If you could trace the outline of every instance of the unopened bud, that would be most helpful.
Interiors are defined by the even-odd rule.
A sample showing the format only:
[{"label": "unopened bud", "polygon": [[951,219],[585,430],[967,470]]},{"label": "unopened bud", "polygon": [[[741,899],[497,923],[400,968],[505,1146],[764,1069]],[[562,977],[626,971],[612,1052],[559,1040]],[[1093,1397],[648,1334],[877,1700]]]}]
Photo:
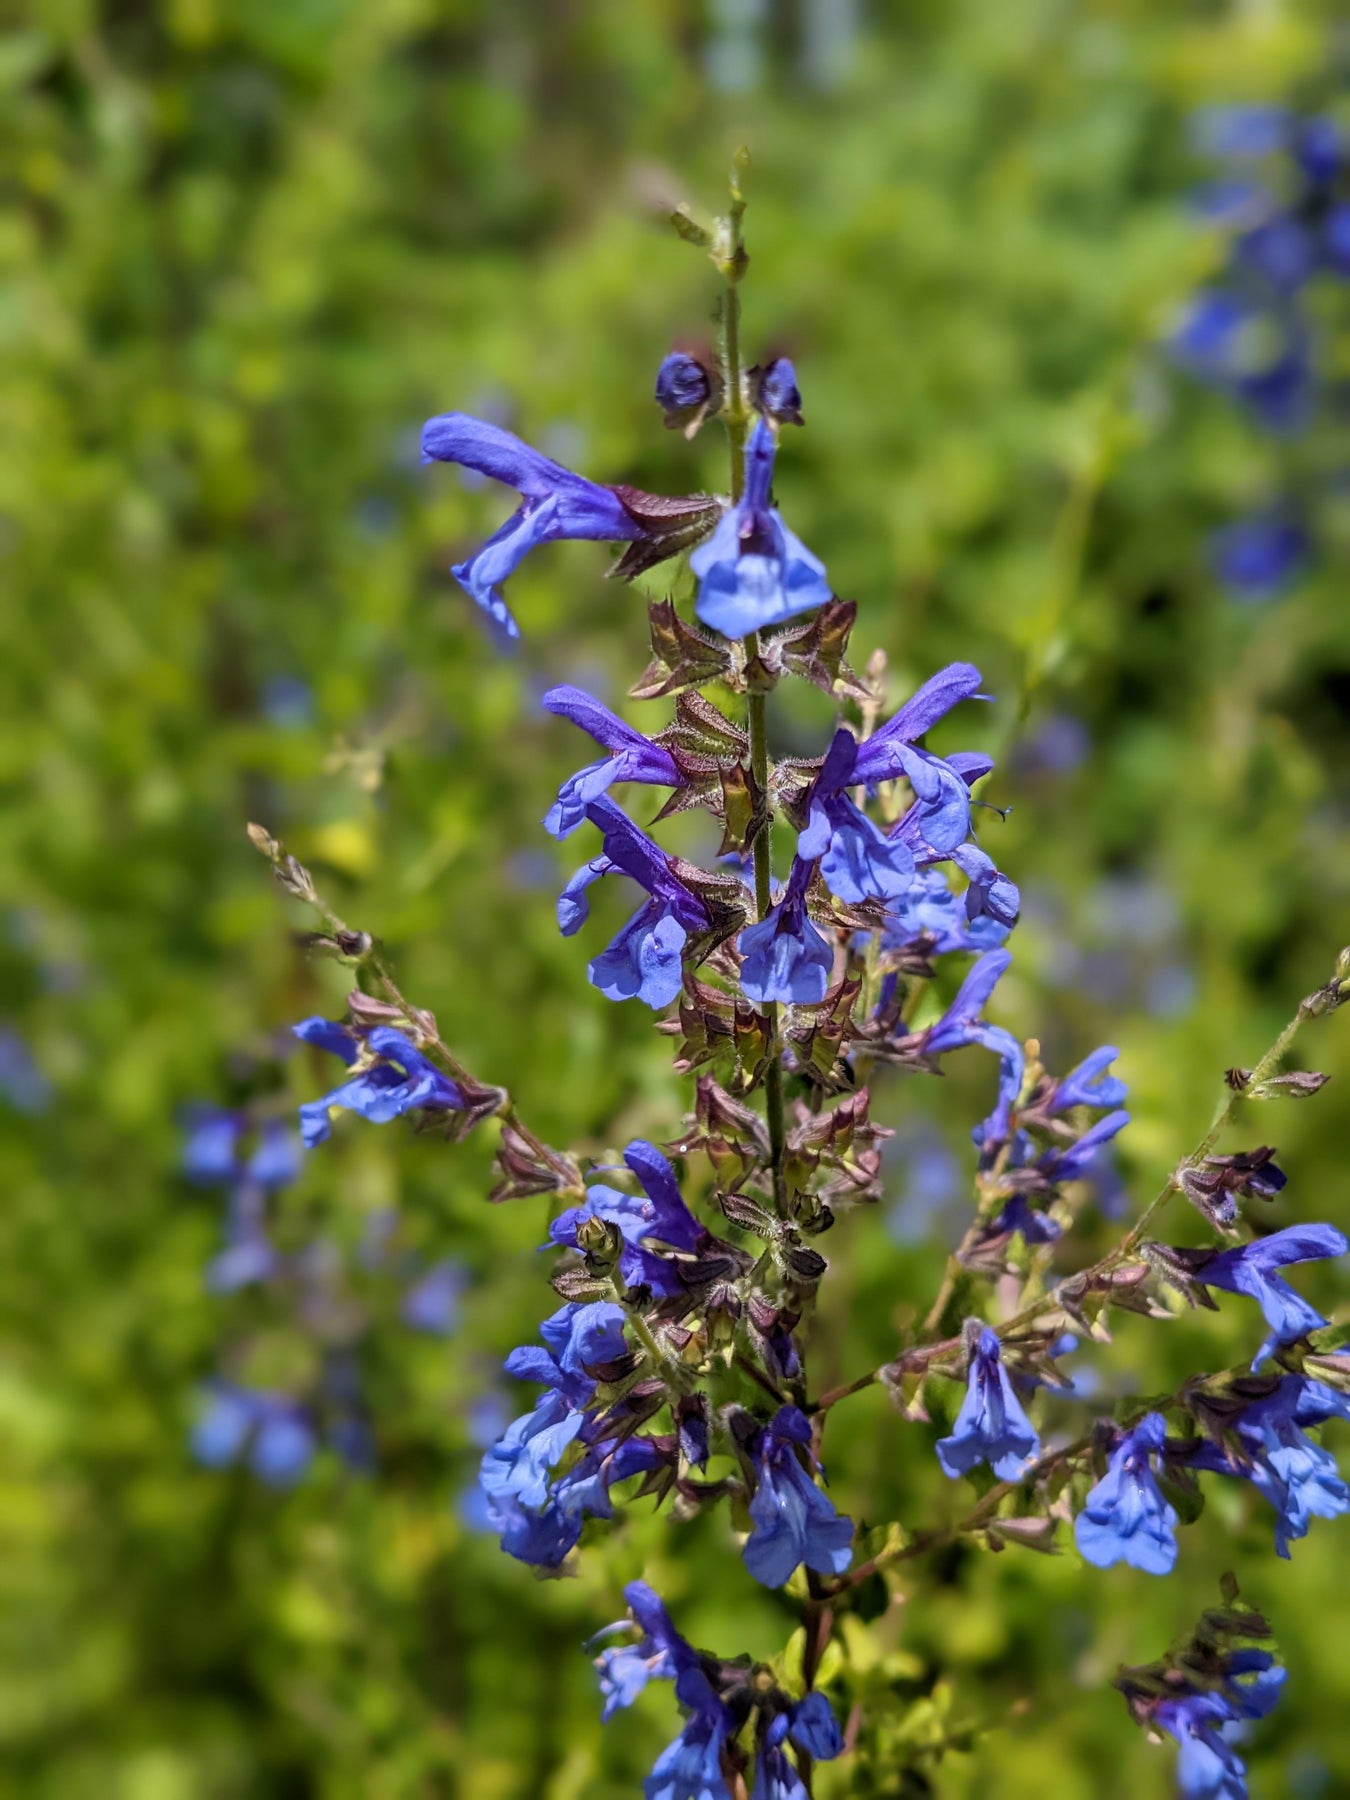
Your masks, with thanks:
[{"label": "unopened bud", "polygon": [[657,374],[653,398],[662,409],[667,429],[683,429],[687,437],[692,437],[709,414],[720,404],[722,389],[720,377],[708,364],[684,352],[674,351],[664,359]]},{"label": "unopened bud", "polygon": [[766,365],[749,370],[747,378],[753,405],[767,417],[779,423],[788,423],[803,426],[802,403],[792,362],[787,357],[778,357]]}]

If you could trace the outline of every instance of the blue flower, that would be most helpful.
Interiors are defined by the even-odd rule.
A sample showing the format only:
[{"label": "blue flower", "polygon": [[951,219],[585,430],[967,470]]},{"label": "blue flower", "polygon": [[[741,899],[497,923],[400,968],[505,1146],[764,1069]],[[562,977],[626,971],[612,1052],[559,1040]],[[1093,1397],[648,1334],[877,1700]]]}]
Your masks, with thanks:
[{"label": "blue flower", "polygon": [[1016,1396],[1006,1369],[1002,1365],[1000,1343],[996,1333],[987,1327],[980,1334],[970,1359],[967,1391],[951,1435],[937,1441],[937,1456],[945,1474],[956,1480],[981,1462],[987,1463],[1000,1480],[1015,1480],[1028,1459],[1039,1454],[1039,1439]]},{"label": "blue flower", "polygon": [[196,1106],[188,1114],[188,1135],[183,1149],[182,1170],[189,1180],[201,1185],[230,1184],[248,1181],[270,1191],[281,1188],[297,1178],[301,1168],[301,1148],[292,1129],[281,1120],[266,1120],[259,1126],[255,1146],[246,1159],[239,1152],[248,1121],[242,1114],[213,1106]]},{"label": "blue flower", "polygon": [[1164,1446],[1166,1426],[1161,1414],[1150,1413],[1132,1430],[1125,1433],[1110,1458],[1107,1473],[1088,1494],[1083,1508],[1075,1520],[1075,1536],[1079,1551],[1089,1563],[1104,1568],[1121,1561],[1151,1574],[1167,1574],[1175,1564],[1177,1553],[1175,1532],[1177,1513],[1160,1491],[1149,1460]]},{"label": "blue flower", "polygon": [[657,1147],[643,1140],[634,1140],[623,1154],[625,1162],[641,1181],[645,1195],[635,1196],[598,1184],[588,1188],[586,1201],[563,1212],[550,1226],[550,1240],[557,1245],[577,1248],[579,1227],[590,1218],[598,1218],[615,1226],[624,1242],[618,1266],[629,1287],[648,1286],[657,1294],[668,1298],[687,1291],[676,1262],[643,1248],[644,1238],[695,1254],[707,1243],[708,1233],[689,1211],[681,1195],[671,1165]]},{"label": "blue flower", "polygon": [[843,1751],[843,1736],[827,1700],[818,1692],[813,1692],[784,1712],[779,1712],[761,1732],[757,1747],[756,1778],[751,1800],[806,1800],[808,1791],[798,1771],[787,1758],[786,1745],[817,1761],[832,1760]]},{"label": "blue flower", "polygon": [[803,425],[802,402],[794,366],[787,357],[777,357],[761,370],[752,371],[755,403],[767,417],[779,423],[789,423],[799,426]]},{"label": "blue flower", "polygon": [[762,921],[742,928],[738,945],[743,959],[740,974],[741,991],[758,1007],[776,1003],[812,1005],[824,1000],[834,964],[834,949],[807,916],[805,896],[813,864],[795,859],[783,896]]},{"label": "blue flower", "polygon": [[308,1471],[318,1444],[311,1419],[301,1406],[279,1395],[218,1381],[209,1387],[207,1405],[192,1433],[192,1455],[209,1468],[223,1468],[246,1456],[253,1473],[273,1487],[288,1488],[299,1482]]},{"label": "blue flower", "polygon": [[901,950],[922,937],[932,939],[933,954],[998,948],[1008,934],[1008,928],[987,914],[970,920],[962,899],[951,889],[943,875],[935,869],[921,870],[904,896],[890,906],[882,934],[883,950]]},{"label": "blue flower", "polygon": [[359,1067],[353,1077],[318,1100],[304,1104],[299,1108],[303,1141],[309,1149],[330,1137],[332,1110],[351,1110],[373,1123],[386,1123],[410,1111],[437,1112],[461,1110],[466,1102],[458,1086],[394,1028],[380,1025],[360,1034],[315,1015],[292,1028],[296,1037],[341,1057],[348,1067]]},{"label": "blue flower", "polygon": [[946,1012],[919,1037],[920,1054],[929,1057],[972,1045],[980,1045],[999,1056],[998,1094],[994,1111],[979,1129],[984,1143],[1004,1140],[1009,1132],[1011,1110],[1019,1096],[1026,1064],[1023,1047],[1006,1029],[990,1025],[979,1016],[999,980],[1011,965],[1012,957],[1005,949],[988,950],[971,967]]},{"label": "blue flower", "polygon": [[519,637],[519,628],[501,596],[500,587],[532,548],[556,540],[582,540],[652,544],[656,552],[651,562],[681,546],[692,526],[712,522],[714,505],[701,495],[682,500],[666,500],[631,489],[599,485],[569,471],[498,426],[456,412],[430,419],[422,430],[422,461],[451,461],[512,487],[521,495],[522,505],[474,555],[451,570],[469,595],[510,638]]},{"label": "blue flower", "polygon": [[779,1715],[761,1737],[756,1754],[756,1775],[751,1800],[809,1800],[808,1791],[797,1769],[788,1759],[782,1747],[788,1731],[787,1715]]},{"label": "blue flower", "polygon": [[1106,1045],[1097,1049],[1057,1082],[1050,1105],[1045,1109],[1054,1116],[1077,1106],[1104,1109],[1120,1108],[1127,1096],[1126,1083],[1107,1072],[1120,1053],[1114,1046]]},{"label": "blue flower", "polygon": [[[508,1554],[539,1566],[557,1566],[577,1543],[585,1516],[610,1516],[609,1487],[631,1475],[655,1467],[664,1454],[660,1444],[634,1434],[616,1439],[605,1438],[602,1422],[585,1411],[595,1395],[595,1379],[590,1370],[621,1361],[626,1352],[623,1309],[605,1301],[563,1306],[540,1326],[544,1346],[523,1346],[512,1352],[504,1365],[509,1375],[543,1384],[547,1390],[530,1413],[515,1421],[485,1453],[480,1470],[480,1485],[487,1499],[486,1516]],[[553,1472],[574,1443],[584,1446],[581,1458],[559,1478]]]},{"label": "blue flower", "polygon": [[834,1760],[843,1751],[843,1735],[837,1720],[825,1696],[814,1690],[791,1707],[788,1716],[788,1736],[794,1746],[817,1761]]},{"label": "blue flower", "polygon": [[1130,1114],[1123,1109],[1114,1111],[1096,1122],[1072,1145],[1062,1148],[1053,1146],[1045,1151],[1037,1161],[1036,1167],[1045,1182],[1063,1182],[1088,1178],[1104,1146],[1130,1122]]},{"label": "blue flower", "polygon": [[724,516],[711,537],[691,554],[690,567],[700,584],[696,610],[703,623],[731,638],[739,638],[830,602],[833,596],[823,565],[788,529],[769,502],[776,446],[772,429],[760,418],[750,433],[745,452],[745,488],[742,497]]},{"label": "blue flower", "polygon": [[588,804],[585,814],[603,833],[603,854],[586,865],[568,884],[558,902],[558,923],[564,936],[573,935],[589,914],[589,884],[609,873],[624,872],[646,890],[649,899],[587,968],[591,983],[612,1000],[637,997],[658,1011],[676,997],[682,986],[684,950],[691,936],[710,931],[714,919],[706,902],[679,878],[674,862],[606,797]]},{"label": "blue flower", "polygon": [[[807,823],[798,841],[798,856],[818,862],[827,885],[839,899],[854,905],[868,899],[902,905],[915,884],[915,870],[944,859],[955,862],[970,879],[965,911],[970,921],[988,915],[992,925],[1010,926],[1018,916],[1018,890],[968,838],[971,826],[970,788],[993,767],[987,756],[962,752],[941,759],[915,742],[961,700],[977,695],[981,675],[971,664],[953,664],[936,674],[865,743],[858,743],[847,730],[839,730],[803,803]],[[848,790],[904,778],[915,795],[914,803],[891,831],[884,833],[857,807]],[[999,941],[990,934],[981,942]]]},{"label": "blue flower", "polygon": [[1206,289],[1192,298],[1168,344],[1175,361],[1203,382],[1226,390],[1250,407],[1265,428],[1283,434],[1295,431],[1305,423],[1312,395],[1313,372],[1310,336],[1305,322],[1287,308],[1265,308],[1224,289]]},{"label": "blue flower", "polygon": [[1339,122],[1331,115],[1317,115],[1301,122],[1295,137],[1294,154],[1304,176],[1315,189],[1330,187],[1344,166],[1346,145]]},{"label": "blue flower", "polygon": [[555,838],[567,838],[584,820],[588,804],[602,797],[615,782],[628,781],[677,788],[686,784],[670,753],[630,726],[581,689],[565,685],[550,689],[542,698],[546,710],[570,719],[611,754],[568,778],[559,789],[558,798],[544,820],[545,828]]},{"label": "blue flower", "polygon": [[768,1587],[782,1587],[801,1564],[819,1573],[841,1575],[852,1559],[853,1521],[839,1515],[823,1491],[817,1487],[800,1459],[799,1448],[811,1444],[811,1425],[797,1407],[786,1405],[758,1432],[749,1449],[757,1481],[749,1505],[753,1529],[743,1549],[743,1560],[753,1577]]},{"label": "blue flower", "polygon": [[951,850],[968,836],[970,824],[969,787],[993,766],[985,757],[940,758],[916,742],[961,700],[978,696],[981,672],[969,663],[953,663],[934,675],[864,743],[859,744],[846,780],[872,786],[904,776],[915,794],[917,806],[912,824],[918,836],[937,853]]},{"label": "blue flower", "polygon": [[1333,1454],[1306,1436],[1306,1429],[1322,1425],[1330,1418],[1350,1419],[1350,1402],[1325,1384],[1304,1376],[1288,1375],[1270,1393],[1249,1403],[1231,1424],[1234,1438],[1226,1449],[1207,1441],[1190,1447],[1189,1467],[1248,1479],[1276,1510],[1276,1546],[1279,1556],[1289,1559],[1291,1543],[1307,1536],[1312,1517],[1331,1518],[1350,1512],[1350,1490],[1340,1476]]},{"label": "blue flower", "polygon": [[1282,509],[1272,509],[1222,528],[1210,538],[1210,555],[1215,573],[1225,588],[1239,600],[1259,603],[1276,597],[1302,573],[1309,557],[1310,543],[1304,526]]},{"label": "blue flower", "polygon": [[680,1735],[661,1753],[644,1784],[644,1800],[731,1800],[731,1791],[722,1773],[722,1751],[734,1725],[730,1712],[717,1695],[705,1674],[697,1668],[684,1672],[677,1680],[677,1697],[690,1714]]},{"label": "blue flower", "polygon": [[400,1313],[404,1323],[416,1330],[444,1336],[453,1330],[458,1319],[460,1299],[468,1282],[467,1274],[459,1263],[447,1259],[438,1262],[416,1280],[403,1296]]},{"label": "blue flower", "polygon": [[255,1282],[266,1281],[280,1270],[281,1260],[270,1240],[266,1227],[266,1191],[258,1184],[244,1180],[232,1191],[227,1208],[225,1246],[207,1265],[206,1282],[209,1291],[215,1293],[235,1292]]},{"label": "blue flower", "polygon": [[838,730],[808,798],[808,825],[798,838],[797,856],[805,862],[818,861],[827,886],[840,899],[852,905],[871,899],[894,902],[907,894],[915,875],[915,861],[909,846],[899,837],[888,837],[858,807],[845,791],[854,778],[858,742],[848,730]]},{"label": "blue flower", "polygon": [[1289,1227],[1233,1250],[1218,1252],[1207,1260],[1193,1263],[1193,1271],[1204,1284],[1257,1299],[1270,1330],[1252,1363],[1255,1369],[1279,1347],[1293,1342],[1326,1325],[1326,1319],[1286,1283],[1277,1271],[1291,1264],[1344,1254],[1348,1246],[1346,1236],[1328,1224]]},{"label": "blue flower", "polygon": [[623,1590],[631,1618],[605,1629],[608,1634],[635,1626],[641,1634],[638,1643],[611,1647],[595,1659],[604,1703],[602,1718],[608,1720],[616,1710],[630,1706],[650,1679],[676,1679],[687,1671],[700,1669],[701,1658],[676,1630],[662,1601],[645,1581],[630,1582]]},{"label": "blue flower", "polygon": [[1220,1686],[1165,1698],[1149,1708],[1148,1717],[1178,1742],[1177,1781],[1182,1800],[1247,1800],[1246,1766],[1223,1734],[1224,1728],[1267,1716],[1279,1698],[1288,1671],[1275,1667],[1270,1653],[1249,1648],[1229,1654]]},{"label": "blue flower", "polygon": [[1291,120],[1288,108],[1272,103],[1249,102],[1213,104],[1196,109],[1191,122],[1192,136],[1198,150],[1211,157],[1226,159],[1255,159],[1270,156],[1284,149],[1289,141]]},{"label": "blue flower", "polygon": [[188,1179],[200,1185],[223,1184],[239,1179],[240,1167],[237,1153],[244,1122],[240,1114],[210,1106],[196,1106],[188,1114],[188,1134],[183,1148],[182,1169]]}]

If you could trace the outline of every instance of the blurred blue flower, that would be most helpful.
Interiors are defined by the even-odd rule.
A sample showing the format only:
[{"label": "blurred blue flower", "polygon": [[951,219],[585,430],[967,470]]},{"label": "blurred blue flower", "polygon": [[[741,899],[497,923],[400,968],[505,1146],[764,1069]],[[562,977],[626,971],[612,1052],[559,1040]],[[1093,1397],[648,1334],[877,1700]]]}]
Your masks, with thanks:
[{"label": "blurred blue flower", "polygon": [[194,1458],[209,1468],[223,1468],[246,1457],[251,1470],[269,1485],[284,1488],[296,1485],[308,1471],[318,1445],[314,1425],[303,1407],[283,1396],[216,1381],[206,1389],[205,1405],[192,1434],[191,1445]]},{"label": "blurred blue flower", "polygon": [[1304,570],[1311,550],[1305,528],[1284,510],[1276,508],[1221,528],[1210,538],[1210,555],[1214,571],[1225,588],[1237,599],[1252,602],[1269,601],[1289,586]]},{"label": "blurred blue flower", "polygon": [[1273,1656],[1262,1650],[1248,1649],[1228,1653],[1220,1682],[1164,1699],[1149,1709],[1150,1719],[1178,1742],[1177,1783],[1182,1800],[1247,1800],[1246,1768],[1226,1734],[1235,1726],[1267,1716],[1279,1699],[1287,1671],[1274,1666]]}]

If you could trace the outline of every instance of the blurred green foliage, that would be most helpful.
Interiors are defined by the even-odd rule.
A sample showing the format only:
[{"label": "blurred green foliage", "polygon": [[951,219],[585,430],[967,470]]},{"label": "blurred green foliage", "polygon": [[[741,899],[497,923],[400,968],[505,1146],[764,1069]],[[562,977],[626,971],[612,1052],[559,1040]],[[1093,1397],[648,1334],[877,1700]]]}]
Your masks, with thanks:
[{"label": "blurred green foliage", "polygon": [[[488,1142],[458,1148],[347,1124],[287,1200],[289,1228],[355,1241],[372,1209],[399,1204],[414,1244],[463,1257],[477,1280],[449,1346],[388,1335],[372,1371],[383,1471],[365,1482],[326,1459],[289,1498],[191,1466],[185,1433],[232,1311],[201,1288],[219,1213],[176,1175],[181,1107],[259,1085],[311,1096],[325,1070],[278,1056],[289,1021],[342,1004],[343,970],[307,960],[242,826],[258,817],[315,867],[341,911],[385,940],[406,987],[484,1079],[506,1081],[545,1136],[589,1149],[674,1132],[686,1097],[644,1009],[608,1006],[552,923],[559,858],[536,824],[579,746],[535,701],[559,677],[620,696],[646,654],[641,596],[602,582],[601,548],[541,552],[513,583],[525,652],[499,661],[445,567],[503,516],[505,499],[416,466],[416,427],[434,410],[487,410],[584,472],[672,492],[723,484],[720,442],[662,434],[649,383],[669,344],[710,332],[708,268],[660,224],[671,201],[717,202],[732,146],[753,146],[747,348],[796,356],[810,421],[780,459],[780,502],[861,613],[854,652],[887,651],[893,699],[952,656],[977,660],[998,703],[954,734],[1009,755],[988,791],[1014,812],[987,836],[1028,899],[1000,1015],[1063,1066],[1102,1040],[1118,1042],[1136,1116],[1121,1161],[1140,1201],[1202,1129],[1226,1064],[1252,1061],[1347,936],[1350,619],[1332,566],[1267,611],[1235,609],[1204,571],[1204,533],[1262,492],[1271,453],[1224,405],[1171,379],[1156,339],[1214,253],[1184,218],[1185,112],[1200,100],[1273,96],[1319,73],[1329,9],[1128,0],[902,1],[764,8],[611,0],[168,0],[158,6],[41,0],[0,45],[0,485],[3,1014],[52,1088],[46,1109],[5,1111],[0,1155],[1,1793],[41,1800],[462,1795],[491,1800],[631,1795],[674,1722],[665,1691],[602,1733],[582,1639],[620,1610],[620,1584],[645,1568],[695,1642],[777,1656],[794,1626],[791,1604],[745,1579],[724,1517],[677,1529],[635,1507],[569,1583],[539,1584],[460,1519],[476,1459],[467,1414],[547,1306],[536,1208],[486,1209]],[[1216,1493],[1168,1582],[1051,1557],[952,1555],[847,1647],[868,1679],[921,1705],[910,1733],[972,1745],[928,1770],[941,1794],[1080,1797],[1164,1791],[1171,1760],[1132,1729],[1109,1678],[1187,1628],[1229,1565],[1275,1622],[1292,1678],[1253,1764],[1258,1795],[1350,1792],[1350,1739],[1336,1649],[1350,1623],[1334,1523],[1277,1567],[1261,1503]],[[877,1361],[936,1284],[942,1245],[894,1242],[884,1210],[837,1229],[813,1354],[825,1380]],[[961,1503],[935,1469],[929,1427],[903,1423],[870,1393],[835,1415],[829,1451],[836,1497],[855,1516],[923,1521]],[[1130,1320],[1094,1362],[1106,1387],[1156,1392],[1249,1351],[1255,1315],[1238,1301],[1170,1328]],[[1291,1177],[1282,1218],[1345,1220],[1335,1088],[1324,1102],[1263,1111],[1248,1132],[1278,1142]],[[989,1072],[974,1062],[945,1083],[888,1082],[876,1110],[887,1123],[939,1119],[964,1172]],[[773,715],[782,748],[820,749],[830,720],[822,695],[782,692]],[[1334,1020],[1308,1033],[1308,1058],[1346,1080],[1350,1051]],[[821,1781],[826,1794],[897,1791],[843,1763]],[[1334,1311],[1344,1276],[1317,1270],[1306,1286]]]}]

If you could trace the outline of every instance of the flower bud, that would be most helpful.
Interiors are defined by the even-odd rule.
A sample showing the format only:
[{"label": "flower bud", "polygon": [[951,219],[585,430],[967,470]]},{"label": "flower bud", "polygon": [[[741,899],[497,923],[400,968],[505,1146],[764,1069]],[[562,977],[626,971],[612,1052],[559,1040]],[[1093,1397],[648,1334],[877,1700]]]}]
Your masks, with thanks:
[{"label": "flower bud", "polygon": [[778,357],[767,364],[748,371],[752,402],[764,415],[778,423],[804,424],[801,398],[792,361],[785,357]]},{"label": "flower bud", "polygon": [[714,371],[701,361],[683,352],[675,351],[668,355],[659,367],[653,396],[663,412],[667,429],[682,429],[687,437],[692,437],[708,415],[721,401],[721,383]]},{"label": "flower bud", "polygon": [[617,1228],[610,1222],[597,1216],[592,1216],[578,1223],[576,1231],[577,1245],[590,1264],[610,1264],[616,1260],[622,1247],[622,1238]]}]

